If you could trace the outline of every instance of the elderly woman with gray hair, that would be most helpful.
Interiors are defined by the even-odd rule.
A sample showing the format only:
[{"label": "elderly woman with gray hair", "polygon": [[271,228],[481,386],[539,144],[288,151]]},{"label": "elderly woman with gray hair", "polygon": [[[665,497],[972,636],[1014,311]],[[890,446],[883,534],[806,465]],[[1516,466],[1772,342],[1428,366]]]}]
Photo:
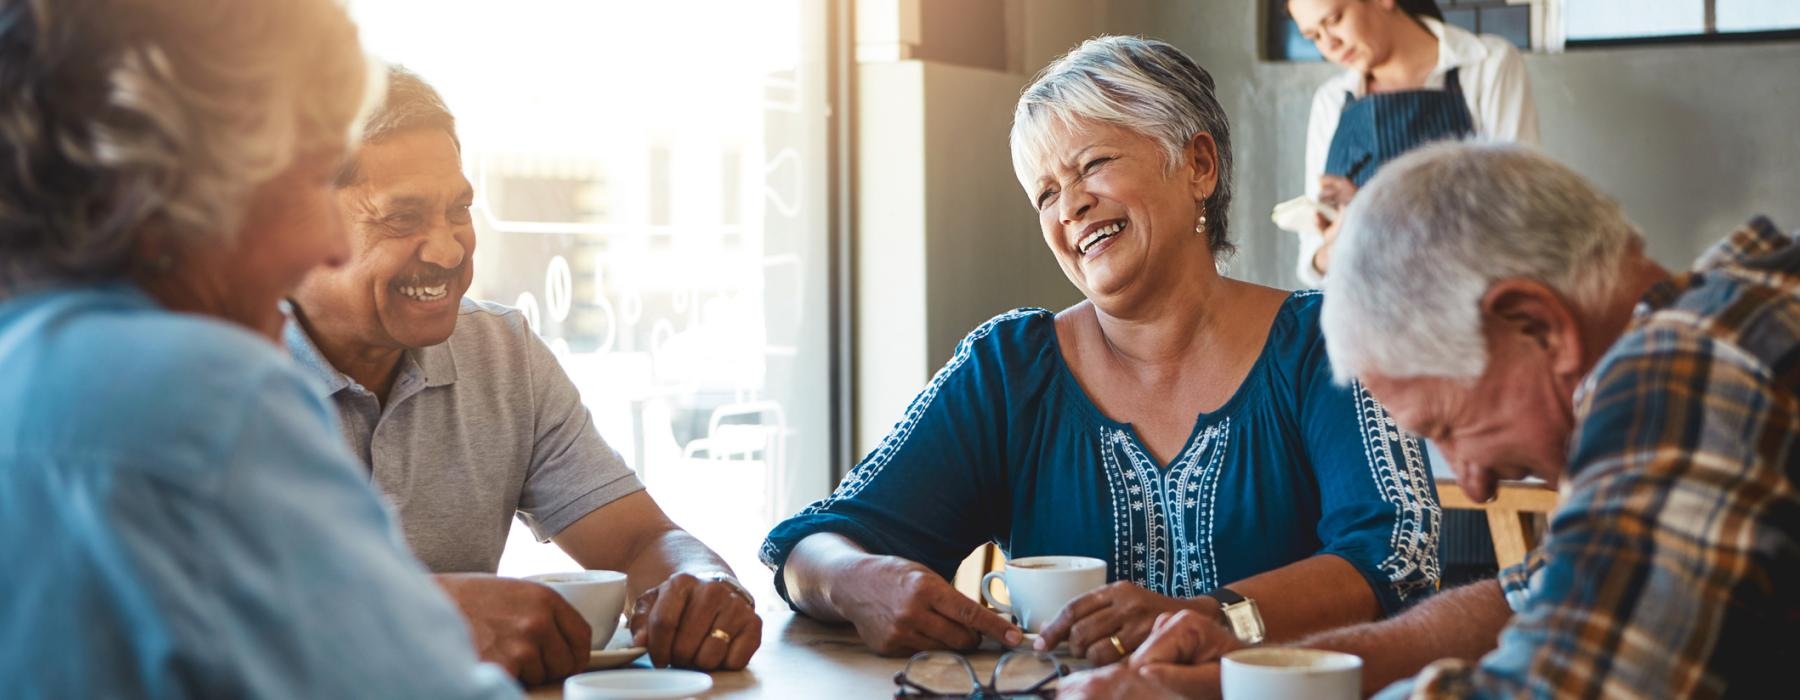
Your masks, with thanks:
[{"label": "elderly woman with gray hair", "polygon": [[502,671],[479,663],[458,614],[409,554],[362,468],[337,436],[334,415],[308,379],[272,342],[283,320],[277,304],[311,267],[346,257],[346,238],[331,201],[333,175],[344,157],[354,119],[378,86],[343,8],[328,0],[0,0],[0,148],[9,167],[0,171],[0,572],[0,676],[14,697],[509,697],[518,692]]},{"label": "elderly woman with gray hair", "polygon": [[1021,308],[975,328],[921,393],[892,433],[851,472],[833,495],[775,527],[763,549],[779,589],[798,610],[821,619],[849,621],[878,653],[973,647],[984,633],[1012,646],[1024,641],[1020,630],[953,590],[946,581],[970,549],[992,540],[1011,556],[1076,555],[1105,560],[1111,584],[1075,599],[1042,629],[1039,649],[1069,643],[1095,664],[1116,661],[1145,640],[1160,613],[1199,610],[1245,639],[1280,639],[1393,613],[1433,591],[1438,506],[1419,442],[1402,434],[1362,388],[1335,386],[1318,323],[1318,293],[1289,293],[1224,277],[1232,157],[1228,124],[1208,74],[1172,45],[1128,36],[1089,40],[1047,68],[1019,99],[1012,135],[1014,168],[1051,254],[1087,300],[1060,312]]}]

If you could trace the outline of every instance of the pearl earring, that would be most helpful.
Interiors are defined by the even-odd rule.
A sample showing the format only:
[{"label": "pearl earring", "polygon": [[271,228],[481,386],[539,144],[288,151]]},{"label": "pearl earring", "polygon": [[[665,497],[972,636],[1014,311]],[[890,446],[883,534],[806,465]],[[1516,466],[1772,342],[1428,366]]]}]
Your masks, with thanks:
[{"label": "pearl earring", "polygon": [[1195,235],[1205,235],[1206,229],[1206,225],[1207,219],[1203,213],[1198,219],[1195,229]]}]

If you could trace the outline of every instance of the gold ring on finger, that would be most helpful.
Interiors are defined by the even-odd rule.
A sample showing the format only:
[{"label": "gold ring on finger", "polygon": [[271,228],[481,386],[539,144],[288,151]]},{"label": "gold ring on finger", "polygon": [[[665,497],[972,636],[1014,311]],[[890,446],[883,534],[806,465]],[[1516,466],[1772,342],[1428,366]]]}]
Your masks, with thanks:
[{"label": "gold ring on finger", "polygon": [[732,640],[732,635],[720,629],[714,628],[708,635],[709,637],[720,640],[722,643],[730,644]]},{"label": "gold ring on finger", "polygon": [[1128,656],[1128,652],[1117,635],[1111,635],[1108,639],[1121,658]]}]

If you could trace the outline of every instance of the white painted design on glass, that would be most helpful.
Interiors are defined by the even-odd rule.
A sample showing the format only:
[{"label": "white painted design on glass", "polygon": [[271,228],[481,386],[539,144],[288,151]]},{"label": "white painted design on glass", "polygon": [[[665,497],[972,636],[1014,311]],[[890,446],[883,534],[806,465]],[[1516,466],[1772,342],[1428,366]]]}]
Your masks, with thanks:
[{"label": "white painted design on glass", "polygon": [[568,260],[562,254],[551,257],[546,273],[545,290],[545,303],[552,321],[560,323],[567,319],[571,309],[573,284],[572,273]]}]

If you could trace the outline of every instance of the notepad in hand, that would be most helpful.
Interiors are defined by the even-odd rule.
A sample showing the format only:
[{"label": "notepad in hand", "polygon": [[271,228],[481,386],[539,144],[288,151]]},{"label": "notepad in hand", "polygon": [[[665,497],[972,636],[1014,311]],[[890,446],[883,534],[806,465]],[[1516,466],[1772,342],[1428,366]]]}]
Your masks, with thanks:
[{"label": "notepad in hand", "polygon": [[1329,221],[1336,221],[1339,215],[1339,210],[1316,201],[1304,195],[1276,204],[1270,218],[1281,228],[1292,232],[1311,231],[1315,226],[1315,216],[1322,215]]}]

